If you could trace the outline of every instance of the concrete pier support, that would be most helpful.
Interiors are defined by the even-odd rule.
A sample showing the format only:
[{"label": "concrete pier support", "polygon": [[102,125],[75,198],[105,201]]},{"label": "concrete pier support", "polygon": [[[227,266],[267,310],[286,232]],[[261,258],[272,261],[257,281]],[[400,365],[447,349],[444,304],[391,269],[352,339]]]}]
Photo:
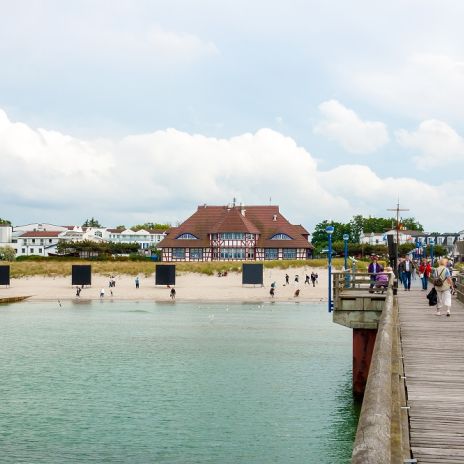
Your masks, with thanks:
[{"label": "concrete pier support", "polygon": [[377,331],[376,329],[365,329],[353,328],[353,394],[358,397],[362,397],[364,394],[374,347]]}]

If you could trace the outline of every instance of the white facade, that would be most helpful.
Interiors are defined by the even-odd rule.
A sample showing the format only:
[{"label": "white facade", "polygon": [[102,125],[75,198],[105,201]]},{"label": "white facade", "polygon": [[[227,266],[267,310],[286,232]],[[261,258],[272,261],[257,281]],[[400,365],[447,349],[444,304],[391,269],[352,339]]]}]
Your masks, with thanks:
[{"label": "white facade", "polygon": [[105,237],[108,241],[118,243],[138,243],[141,250],[148,250],[151,246],[155,246],[165,237],[166,233],[163,231],[148,231],[143,229],[136,231],[131,230],[133,229],[127,229],[122,231],[118,231],[114,229],[107,229]]},{"label": "white facade", "polygon": [[54,231],[47,232],[43,231],[39,232],[27,232],[15,238],[15,242],[11,246],[16,250],[16,256],[41,256],[45,257],[52,253],[56,253],[56,246],[64,232]]},{"label": "white facade", "polygon": [[12,227],[7,225],[0,225],[0,247],[9,246],[11,246],[12,242]]}]

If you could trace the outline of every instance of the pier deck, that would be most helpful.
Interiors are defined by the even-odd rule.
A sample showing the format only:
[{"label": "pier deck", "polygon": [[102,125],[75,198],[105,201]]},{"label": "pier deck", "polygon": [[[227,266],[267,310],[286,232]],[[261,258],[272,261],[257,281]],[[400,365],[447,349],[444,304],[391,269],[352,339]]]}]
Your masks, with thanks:
[{"label": "pier deck", "polygon": [[419,464],[464,463],[464,306],[453,297],[451,313],[451,317],[435,315],[436,307],[429,307],[426,292],[414,287],[410,292],[405,292],[401,287],[398,291],[400,325],[410,420],[410,440],[413,456]]}]

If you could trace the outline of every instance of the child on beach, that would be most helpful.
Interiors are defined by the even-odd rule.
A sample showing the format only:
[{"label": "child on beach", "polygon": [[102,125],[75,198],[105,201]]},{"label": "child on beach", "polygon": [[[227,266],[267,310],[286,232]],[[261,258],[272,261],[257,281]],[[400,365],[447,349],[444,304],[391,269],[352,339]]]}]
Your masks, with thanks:
[{"label": "child on beach", "polygon": [[175,288],[171,288],[170,293],[170,297],[173,301],[174,300],[176,296],[176,292]]}]

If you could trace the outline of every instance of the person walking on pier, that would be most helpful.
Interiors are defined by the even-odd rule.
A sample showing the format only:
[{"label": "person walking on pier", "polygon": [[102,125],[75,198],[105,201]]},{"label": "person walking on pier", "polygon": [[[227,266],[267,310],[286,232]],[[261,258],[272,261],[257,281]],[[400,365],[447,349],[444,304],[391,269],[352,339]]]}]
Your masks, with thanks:
[{"label": "person walking on pier", "polygon": [[440,263],[439,267],[435,270],[434,275],[434,286],[437,292],[437,310],[436,315],[439,316],[441,315],[441,310],[444,306],[446,309],[446,313],[447,317],[450,317],[451,303],[451,289],[453,285],[451,274],[447,266],[448,260],[447,258],[442,258],[439,263]]},{"label": "person walking on pier", "polygon": [[369,292],[372,293],[374,292],[374,286],[375,288],[377,274],[384,271],[384,270],[383,266],[379,263],[378,262],[378,256],[376,255],[372,255],[371,258],[371,262],[368,267],[368,272],[370,275],[370,285]]},{"label": "person walking on pier", "polygon": [[421,279],[422,283],[422,290],[426,291],[428,287],[428,278],[430,277],[431,271],[431,267],[430,262],[429,262],[424,258],[423,258],[419,266],[419,275]]},{"label": "person walking on pier", "polygon": [[407,255],[404,260],[400,264],[398,270],[398,272],[402,274],[402,279],[405,291],[410,291],[411,283],[411,277],[413,269],[417,266],[415,264],[412,260],[411,262],[409,255]]}]

